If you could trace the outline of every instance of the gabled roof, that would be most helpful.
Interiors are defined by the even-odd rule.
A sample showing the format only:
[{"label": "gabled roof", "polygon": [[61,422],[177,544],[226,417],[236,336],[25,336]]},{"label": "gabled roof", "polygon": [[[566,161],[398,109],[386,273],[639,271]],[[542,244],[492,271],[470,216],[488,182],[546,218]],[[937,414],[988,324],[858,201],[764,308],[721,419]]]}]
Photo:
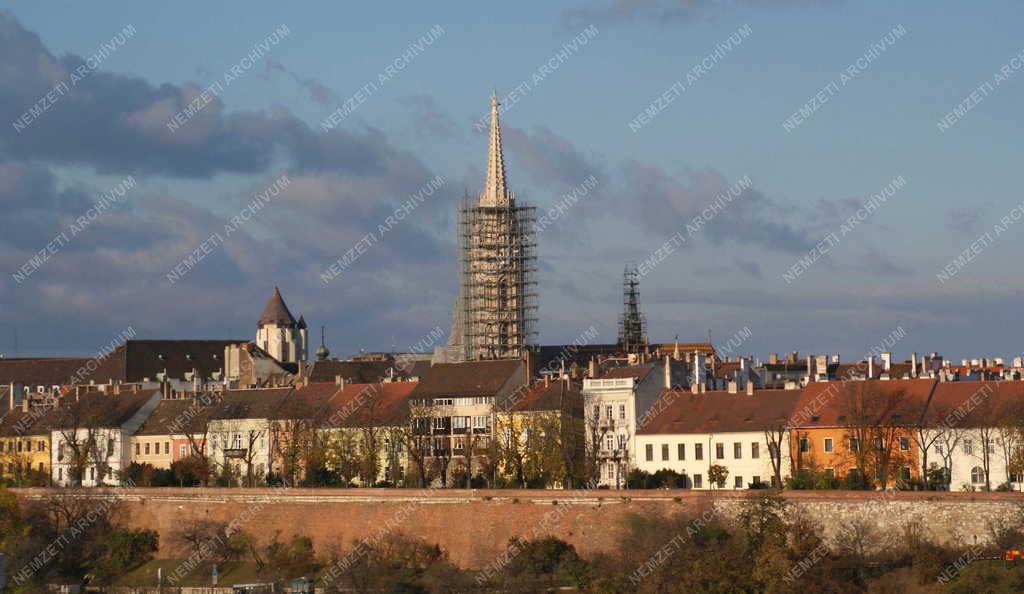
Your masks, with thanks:
[{"label": "gabled roof", "polygon": [[[877,412],[883,414],[881,408],[893,408],[899,410],[887,410],[884,414],[896,414],[909,425],[917,424],[924,413],[937,381],[929,378],[924,379],[860,380],[819,382],[811,382],[800,392],[801,398],[790,422],[791,426],[798,428],[833,427],[849,426],[851,422],[847,417],[850,412],[859,409],[850,405],[854,398],[877,398],[879,402],[888,402],[891,406],[879,406]],[[859,407],[864,413],[873,411],[871,406]]]},{"label": "gabled roof", "polygon": [[269,389],[235,390],[226,391],[222,394],[219,401],[210,405],[211,409],[208,419],[213,420],[269,419],[273,419],[278,408],[283,400],[294,388],[271,388]]},{"label": "gabled roof", "polygon": [[22,412],[21,407],[5,412],[0,418],[0,436],[5,437],[32,436],[36,435],[49,434],[53,427],[54,417],[53,410],[48,408],[34,408],[27,412]]},{"label": "gabled roof", "polygon": [[[335,382],[337,376],[341,376],[345,382],[362,383],[374,383],[382,380],[388,375],[388,369],[395,365],[390,361],[351,361],[323,360],[313,362],[310,371],[310,383],[317,383]],[[395,369],[397,375],[400,369]]]},{"label": "gabled roof", "polygon": [[165,399],[160,402],[140,428],[136,431],[135,435],[167,435],[204,433],[208,419],[214,409],[212,401],[197,405],[195,400],[190,397],[180,399]]},{"label": "gabled roof", "polygon": [[241,339],[237,340],[130,340],[117,348],[101,361],[99,367],[85,378],[86,383],[90,378],[98,383],[121,382],[140,382],[147,378],[155,382],[158,374],[166,371],[169,379],[185,380],[185,374],[196,368],[202,379],[210,379],[214,371],[222,371],[225,346],[233,344],[244,343],[249,341]]},{"label": "gabled roof", "polygon": [[[521,396],[514,393],[511,398],[511,412],[518,412],[561,411],[581,416],[583,407],[583,397],[578,387],[562,380],[553,380],[547,385],[542,382],[538,382],[529,387]],[[498,403],[500,409],[507,408]]]},{"label": "gabled roof", "polygon": [[523,374],[523,361],[516,359],[506,360],[480,361],[442,364],[433,365],[426,377],[421,379],[413,396],[415,398],[429,397],[494,396],[509,380],[516,373]]},{"label": "gabled roof", "polygon": [[294,327],[297,323],[286,305],[278,288],[276,286],[272,295],[268,301],[263,312],[258,321],[258,326],[262,326],[270,324],[287,327]]},{"label": "gabled roof", "polygon": [[87,358],[5,358],[0,360],[0,385],[15,383],[20,383],[24,385],[41,385],[48,386],[68,384],[77,373],[91,360]]},{"label": "gabled roof", "polygon": [[77,396],[69,394],[61,398],[58,407],[53,411],[52,424],[54,429],[116,428],[120,427],[134,416],[152,397],[158,393],[158,389],[146,389],[134,392],[124,391],[119,394],[112,394],[100,392],[88,392]]},{"label": "gabled roof", "polygon": [[999,426],[1003,423],[1012,422],[1012,419],[1024,411],[1024,381],[961,381],[959,382],[939,382],[934,391],[926,420],[929,424],[946,423],[952,426],[968,428]]},{"label": "gabled roof", "polygon": [[689,391],[672,390],[662,392],[658,400],[667,404],[651,417],[641,419],[638,425],[637,434],[696,434],[738,432],[761,432],[767,429],[784,425],[790,417],[801,396],[799,390],[757,390],[752,396],[743,392],[732,394],[726,391],[712,391],[694,395]]},{"label": "gabled roof", "polygon": [[417,386],[417,382],[387,382],[366,384],[346,384],[342,387],[332,383],[311,383],[296,389],[283,399],[274,416],[278,420],[301,419],[313,419],[321,428],[361,426],[393,426],[403,424],[408,420],[408,398]]}]

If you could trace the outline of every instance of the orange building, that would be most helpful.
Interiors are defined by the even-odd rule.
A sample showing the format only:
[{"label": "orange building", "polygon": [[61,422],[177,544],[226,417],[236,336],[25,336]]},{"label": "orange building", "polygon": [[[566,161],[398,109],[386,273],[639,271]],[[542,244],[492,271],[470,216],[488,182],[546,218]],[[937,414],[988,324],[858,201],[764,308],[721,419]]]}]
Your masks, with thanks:
[{"label": "orange building", "polygon": [[902,379],[892,380],[811,382],[804,390],[790,421],[790,444],[793,476],[803,473],[817,473],[826,477],[840,479],[852,472],[863,472],[868,482],[883,487],[920,478],[918,447],[913,428],[922,417],[937,383],[935,379]]}]

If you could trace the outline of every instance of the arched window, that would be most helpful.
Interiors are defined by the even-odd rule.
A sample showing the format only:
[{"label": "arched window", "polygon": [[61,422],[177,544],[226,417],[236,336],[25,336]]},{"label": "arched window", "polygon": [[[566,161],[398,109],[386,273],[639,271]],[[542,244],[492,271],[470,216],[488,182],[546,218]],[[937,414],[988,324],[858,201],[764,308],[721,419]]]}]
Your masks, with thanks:
[{"label": "arched window", "polygon": [[972,483],[977,484],[982,484],[985,482],[984,471],[980,466],[976,466],[971,469],[971,479]]}]

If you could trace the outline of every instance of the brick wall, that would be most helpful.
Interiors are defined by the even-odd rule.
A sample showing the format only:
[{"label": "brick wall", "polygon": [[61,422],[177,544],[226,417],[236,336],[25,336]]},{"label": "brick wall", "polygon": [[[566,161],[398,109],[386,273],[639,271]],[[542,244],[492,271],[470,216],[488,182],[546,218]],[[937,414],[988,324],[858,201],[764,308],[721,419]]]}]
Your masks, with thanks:
[{"label": "brick wall", "polygon": [[[338,542],[348,547],[354,539],[372,537],[394,529],[444,546],[454,562],[467,567],[486,567],[505,551],[508,538],[553,535],[573,543],[583,555],[613,548],[621,518],[632,512],[702,513],[711,509],[734,518],[746,497],[759,492],[640,491],[449,490],[379,489],[145,489],[94,488],[81,490],[15,489],[22,500],[46,499],[56,493],[74,494],[96,501],[115,499],[122,501],[120,523],[157,530],[161,537],[161,556],[181,555],[170,535],[191,520],[204,519],[233,522],[266,542],[279,530],[284,538],[297,533],[312,537],[320,552]],[[785,493],[795,509],[815,517],[830,538],[843,524],[862,519],[889,533],[911,520],[920,520],[923,528],[939,542],[960,541],[967,544],[986,541],[989,523],[1003,523],[1017,514],[1024,497],[1021,493],[888,493],[830,491]]]}]

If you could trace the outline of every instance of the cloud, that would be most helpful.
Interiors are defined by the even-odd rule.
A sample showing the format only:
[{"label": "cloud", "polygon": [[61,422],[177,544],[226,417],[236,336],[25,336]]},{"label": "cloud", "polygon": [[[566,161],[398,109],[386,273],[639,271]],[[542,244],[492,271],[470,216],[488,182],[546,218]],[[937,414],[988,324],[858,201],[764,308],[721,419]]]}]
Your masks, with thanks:
[{"label": "cloud", "polygon": [[606,25],[639,22],[651,22],[663,25],[675,23],[688,23],[712,19],[735,7],[741,6],[763,8],[787,8],[838,3],[832,0],[817,1],[812,0],[720,0],[603,0],[590,6],[567,9],[562,16],[563,23],[569,27],[593,23]]},{"label": "cloud", "polygon": [[331,89],[318,80],[312,77],[303,77],[276,60],[265,58],[264,62],[265,66],[265,77],[269,79],[269,75],[273,72],[280,72],[285,74],[291,78],[301,87],[307,92],[309,99],[318,105],[328,108],[337,106],[339,102],[337,94]]},{"label": "cloud", "polygon": [[413,120],[413,130],[416,136],[422,139],[449,139],[455,136],[457,126],[454,120],[439,108],[433,95],[427,92],[423,92],[404,97],[398,101],[411,112]]},{"label": "cloud", "polygon": [[[96,70],[73,85],[68,83],[72,72],[86,61],[73,53],[57,59],[34,34],[25,30],[10,13],[0,13],[0,54],[6,57],[0,76],[0,158],[28,161],[38,159],[57,164],[90,166],[102,173],[160,174],[172,177],[207,178],[221,173],[262,174],[281,164],[296,170],[313,170],[369,176],[400,165],[412,168],[410,174],[420,177],[425,170],[412,156],[390,145],[379,131],[369,128],[353,131],[338,126],[327,132],[317,131],[282,107],[259,111],[229,111],[216,95],[206,103],[200,87],[193,84],[155,86],[144,79]],[[61,83],[68,89],[20,130],[12,124]],[[173,131],[167,124],[176,116],[180,117],[194,100],[203,107]],[[125,47],[137,42],[129,39]]]},{"label": "cloud", "polygon": [[859,264],[854,267],[879,277],[905,277],[913,274],[913,269],[896,263],[891,257],[883,255],[877,248],[869,248],[864,254]]},{"label": "cloud", "polygon": [[737,257],[733,261],[736,267],[742,272],[754,278],[762,278],[762,273],[760,264],[755,261],[742,259]]}]

